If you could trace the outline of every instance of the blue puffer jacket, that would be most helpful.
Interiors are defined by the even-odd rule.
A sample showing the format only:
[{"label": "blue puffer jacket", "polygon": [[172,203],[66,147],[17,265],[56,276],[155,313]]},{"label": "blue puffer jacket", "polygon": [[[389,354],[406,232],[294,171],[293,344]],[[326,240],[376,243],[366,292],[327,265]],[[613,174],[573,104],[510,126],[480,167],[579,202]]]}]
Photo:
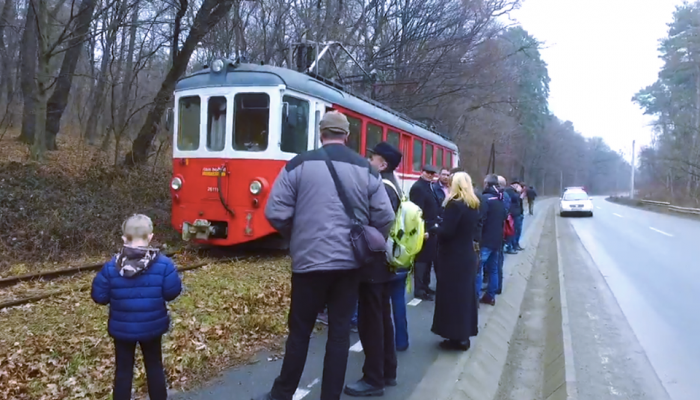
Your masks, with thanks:
[{"label": "blue puffer jacket", "polygon": [[102,269],[93,280],[91,295],[96,304],[110,305],[108,328],[109,334],[117,340],[134,341],[146,341],[162,335],[168,331],[170,323],[166,302],[174,300],[181,292],[181,281],[174,264],[169,258],[161,254],[153,253],[150,259],[143,257],[140,261],[147,260],[135,274],[131,269],[121,275],[119,264],[124,265],[120,257],[124,251],[104,265]]}]

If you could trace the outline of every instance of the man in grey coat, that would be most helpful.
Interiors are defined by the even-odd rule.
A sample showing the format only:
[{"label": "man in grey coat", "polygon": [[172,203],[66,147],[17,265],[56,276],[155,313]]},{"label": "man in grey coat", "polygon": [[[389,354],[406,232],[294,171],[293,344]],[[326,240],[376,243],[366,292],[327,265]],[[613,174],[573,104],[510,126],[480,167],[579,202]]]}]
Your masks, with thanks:
[{"label": "man in grey coat", "polygon": [[369,161],[345,146],[349,133],[349,124],[345,115],[335,111],[325,113],[320,123],[322,148],[301,154],[289,161],[274,182],[265,210],[265,215],[271,225],[290,240],[290,253],[292,260],[292,289],[290,310],[288,320],[289,333],[281,373],[274,383],[271,391],[257,400],[291,400],[300,380],[305,365],[309,342],[318,311],[327,305],[329,325],[320,400],[338,400],[342,393],[348,358],[350,323],[357,303],[360,272],[349,237],[352,223],[345,212],[326,162],[327,158],[331,160],[358,220],[377,229],[387,237],[395,216],[388,196],[378,172],[371,167]]}]

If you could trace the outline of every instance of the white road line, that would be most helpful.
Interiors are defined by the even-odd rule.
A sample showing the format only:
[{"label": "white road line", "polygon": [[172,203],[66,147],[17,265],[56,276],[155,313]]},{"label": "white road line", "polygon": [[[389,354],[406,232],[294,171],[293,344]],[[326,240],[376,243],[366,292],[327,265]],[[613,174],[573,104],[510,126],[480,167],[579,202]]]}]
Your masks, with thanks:
[{"label": "white road line", "polygon": [[305,389],[303,388],[297,388],[293,396],[293,400],[301,400],[311,392],[311,388],[320,382],[320,378],[315,378]]},{"label": "white road line", "polygon": [[307,389],[297,388],[293,396],[292,400],[301,400],[311,392],[311,391]]},{"label": "white road line", "polygon": [[623,218],[623,216],[619,214],[615,213],[612,214],[618,217]]},{"label": "white road line", "polygon": [[413,299],[406,304],[409,306],[416,306],[421,303],[422,300],[417,298],[415,298]]},{"label": "white road line", "polygon": [[349,348],[350,351],[355,352],[362,352],[363,350],[362,344],[361,341],[359,341],[353,345]]},{"label": "white road line", "polygon": [[653,227],[649,227],[649,229],[650,229],[661,234],[665,235],[669,237],[673,237],[673,235],[660,230]]},{"label": "white road line", "polygon": [[598,209],[603,209],[601,207],[597,206],[595,207]]}]

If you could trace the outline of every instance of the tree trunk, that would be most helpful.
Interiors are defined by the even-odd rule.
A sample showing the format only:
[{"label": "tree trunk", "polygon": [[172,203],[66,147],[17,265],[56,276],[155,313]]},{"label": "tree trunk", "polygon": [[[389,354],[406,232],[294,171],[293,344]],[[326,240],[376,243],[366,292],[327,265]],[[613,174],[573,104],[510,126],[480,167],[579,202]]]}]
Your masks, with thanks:
[{"label": "tree trunk", "polygon": [[204,0],[196,16],[193,24],[182,48],[178,53],[155,98],[145,121],[132,145],[132,150],[125,156],[125,164],[130,165],[142,164],[146,162],[152,142],[158,131],[159,123],[171,97],[177,81],[185,72],[191,56],[200,41],[230,10],[235,0]]},{"label": "tree trunk", "polygon": [[126,118],[131,90],[131,87],[133,83],[134,75],[133,59],[135,48],[137,32],[137,26],[139,14],[138,2],[134,8],[131,20],[129,43],[127,52],[125,72],[125,77],[122,86],[120,105],[117,117],[117,127],[121,133],[125,130],[126,122]]},{"label": "tree trunk", "polygon": [[47,102],[51,76],[50,65],[50,51],[48,47],[48,12],[46,0],[32,0],[30,7],[35,8],[38,29],[37,30],[37,52],[36,57],[38,62],[37,66],[35,100],[35,122],[34,139],[31,151],[31,158],[37,161],[42,161],[47,147],[45,130]]},{"label": "tree trunk", "polygon": [[[11,57],[9,53],[9,47],[5,42],[4,37],[6,28],[14,18],[14,0],[5,0],[0,17],[0,56],[2,58],[0,67],[1,75],[0,85],[4,87],[6,95],[5,100],[6,108],[9,113],[10,105],[11,104],[14,91],[14,87],[12,79],[11,66]],[[0,100],[2,97],[2,93],[0,93]]]},{"label": "tree trunk", "polygon": [[72,38],[68,44],[69,49],[65,52],[60,72],[56,81],[54,90],[47,104],[46,126],[47,142],[47,150],[56,150],[56,137],[60,129],[61,118],[67,106],[69,96],[75,71],[83,49],[83,44],[88,33],[93,14],[98,1],[96,0],[83,0],[76,18]]},{"label": "tree trunk", "polygon": [[21,86],[23,98],[23,113],[21,134],[18,140],[30,145],[34,142],[36,103],[37,90],[35,78],[37,70],[37,55],[38,51],[37,34],[36,16],[34,7],[32,6],[33,0],[30,0],[26,14],[24,31],[22,37],[21,43],[22,47],[21,54]]},{"label": "tree trunk", "polygon": [[90,98],[92,99],[93,103],[86,127],[85,132],[85,136],[90,145],[94,145],[98,136],[97,127],[102,111],[105,95],[105,88],[107,81],[107,75],[111,60],[112,48],[117,38],[118,28],[122,19],[121,14],[124,7],[126,6],[125,1],[122,1],[115,11],[112,20],[107,29],[104,51],[102,53],[101,65],[96,86],[93,87],[93,94]]}]

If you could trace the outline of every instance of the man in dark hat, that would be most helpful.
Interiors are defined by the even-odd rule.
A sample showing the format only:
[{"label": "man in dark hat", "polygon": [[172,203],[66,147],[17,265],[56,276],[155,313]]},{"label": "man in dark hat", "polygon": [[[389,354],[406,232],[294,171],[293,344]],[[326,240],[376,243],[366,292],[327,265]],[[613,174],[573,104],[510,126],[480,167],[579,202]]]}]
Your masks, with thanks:
[{"label": "man in dark hat", "polygon": [[[371,266],[362,270],[359,289],[358,322],[358,329],[365,356],[362,378],[354,383],[346,385],[344,392],[349,396],[362,397],[383,395],[385,386],[396,386],[397,362],[391,300],[393,281],[397,279],[397,274],[392,273],[386,261],[381,261],[382,265]],[[400,187],[394,175],[394,171],[401,162],[402,154],[388,142],[380,142],[372,149],[368,149],[370,164],[379,171],[394,212],[397,213],[400,203]],[[404,311],[402,321],[399,317],[396,325],[406,325],[406,315]],[[407,271],[399,271],[405,282]],[[403,304],[404,310],[406,305],[404,300]]]},{"label": "man in dark hat", "polygon": [[516,251],[524,250],[520,245],[519,241],[522,232],[523,218],[523,202],[520,195],[521,189],[520,182],[517,178],[511,179],[510,186],[506,187],[506,192],[509,195],[511,202],[509,209],[509,213],[512,217],[514,222],[515,233],[511,238],[509,249]]},{"label": "man in dark hat", "polygon": [[410,190],[409,195],[410,200],[422,209],[427,237],[423,245],[421,252],[417,255],[415,263],[415,285],[414,296],[419,299],[431,301],[434,300],[434,291],[429,287],[431,268],[436,255],[437,241],[433,232],[439,221],[439,208],[431,187],[431,184],[439,171],[435,166],[429,165],[425,165],[422,169],[421,177],[414,183]]}]

